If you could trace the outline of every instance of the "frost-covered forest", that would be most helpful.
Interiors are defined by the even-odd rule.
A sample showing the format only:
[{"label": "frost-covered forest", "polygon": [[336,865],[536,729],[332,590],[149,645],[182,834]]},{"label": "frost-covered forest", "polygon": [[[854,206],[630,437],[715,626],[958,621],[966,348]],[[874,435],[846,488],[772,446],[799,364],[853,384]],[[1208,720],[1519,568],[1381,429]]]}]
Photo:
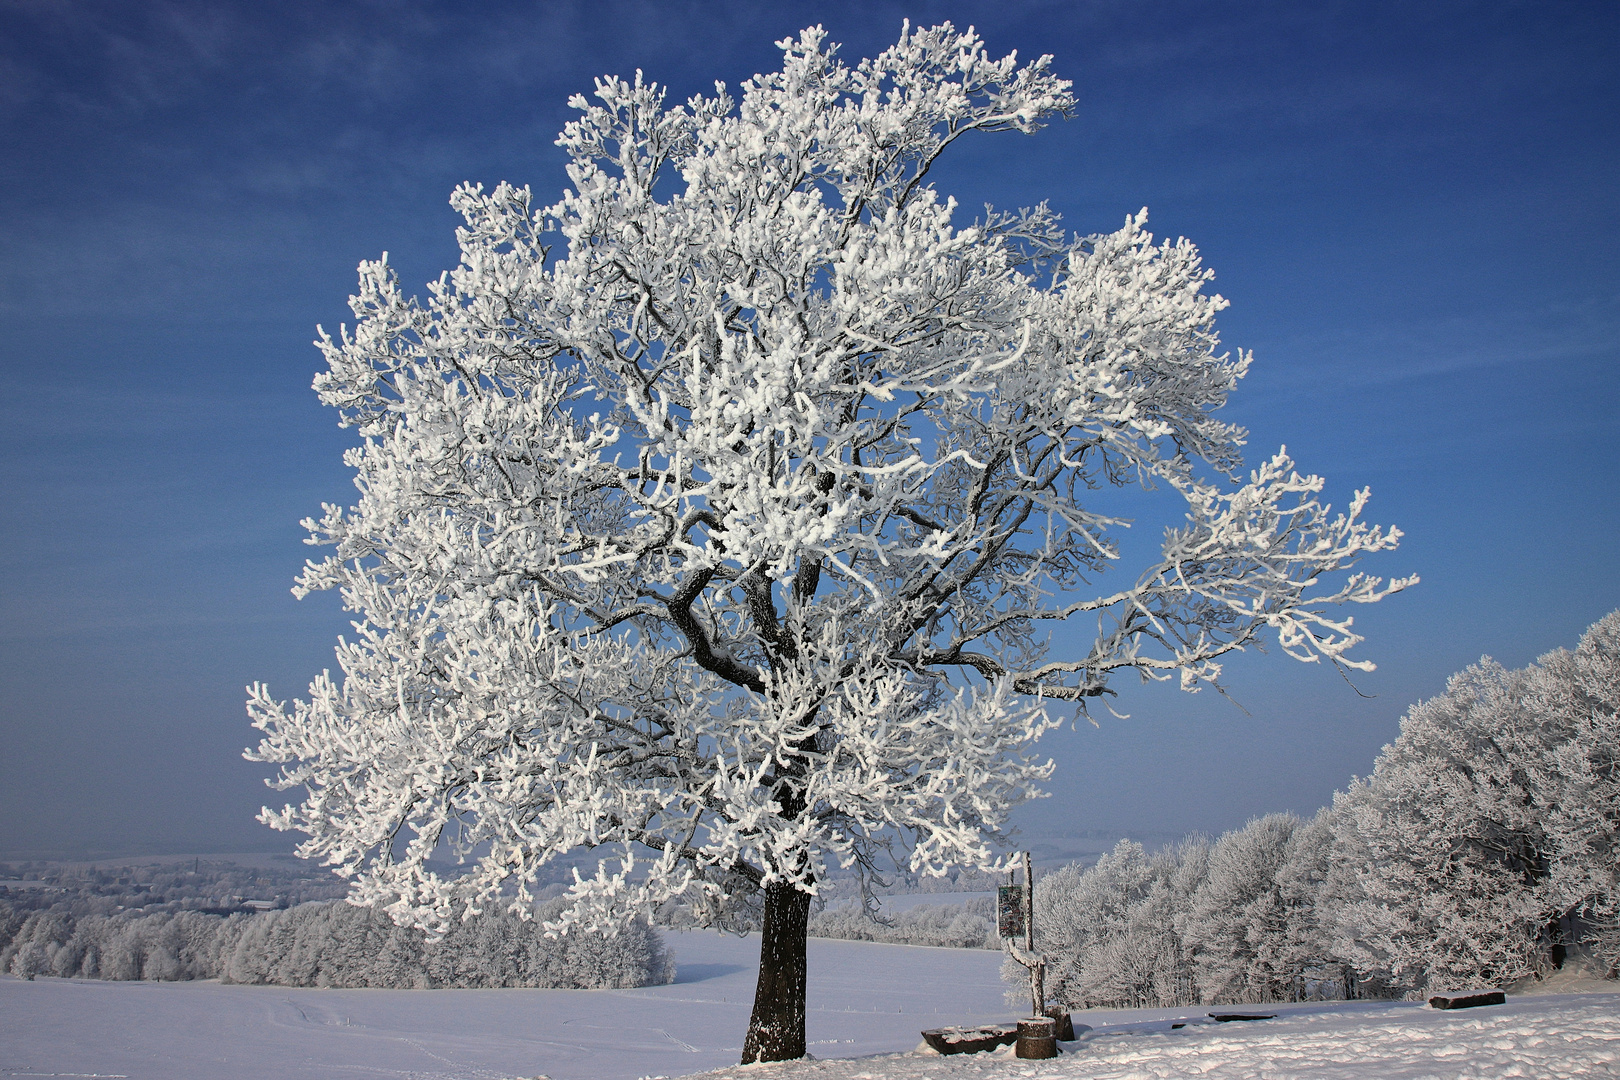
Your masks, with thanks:
[{"label": "frost-covered forest", "polygon": [[418,928],[397,926],[385,912],[336,901],[347,889],[331,875],[200,862],[188,867],[49,870],[45,867],[0,867],[0,878],[32,873],[30,880],[13,882],[0,898],[0,971],[25,978],[43,975],[108,979],[169,981],[216,978],[225,983],[391,988],[494,987],[614,988],[668,983],[673,977],[673,959],[656,930],[635,920],[607,935],[577,933],[556,939],[544,936],[544,923],[559,912],[560,900],[539,904],[530,920],[495,909],[453,926],[442,938],[431,939]]},{"label": "frost-covered forest", "polygon": [[[555,941],[544,937],[542,925],[561,905],[550,898],[536,908],[533,922],[494,912],[455,926],[442,940],[432,941],[418,928],[397,926],[383,912],[336,902],[346,894],[346,885],[321,870],[300,865],[259,867],[201,860],[165,866],[59,867],[46,863],[0,864],[0,972],[26,978],[38,975],[126,980],[178,981],[216,978],[225,983],[388,988],[485,987],[614,988],[668,983],[674,965],[656,930],[637,922],[608,938],[579,930]],[[847,876],[826,883],[826,906],[811,915],[812,937],[958,948],[997,948],[992,899],[915,906],[874,921],[856,902],[859,881]],[[908,894],[992,889],[998,878],[968,869],[938,878],[899,875],[891,887]],[[697,924],[689,911],[671,905],[660,913],[659,924],[683,929]],[[757,912],[740,910],[737,929],[757,929]]]},{"label": "frost-covered forest", "polygon": [[[1357,778],[1313,819],[1271,814],[1212,840],[1198,836],[1153,854],[1126,840],[1088,869],[1072,865],[1037,882],[1037,933],[1050,963],[1047,992],[1071,1008],[1304,1000],[1345,996],[1414,996],[1437,990],[1544,978],[1577,951],[1611,979],[1620,965],[1617,868],[1620,836],[1620,611],[1591,626],[1574,651],[1555,650],[1521,671],[1485,659],[1453,677],[1443,694],[1413,706],[1367,778]],[[1004,975],[1015,985],[1025,980],[1024,969],[1009,961]]]}]

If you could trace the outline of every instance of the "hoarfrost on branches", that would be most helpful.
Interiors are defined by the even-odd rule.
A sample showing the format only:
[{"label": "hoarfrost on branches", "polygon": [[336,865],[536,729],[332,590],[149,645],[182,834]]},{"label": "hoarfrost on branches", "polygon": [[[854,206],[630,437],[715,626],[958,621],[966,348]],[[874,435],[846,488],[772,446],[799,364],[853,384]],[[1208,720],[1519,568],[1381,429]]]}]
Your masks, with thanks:
[{"label": "hoarfrost on branches", "polygon": [[[361,497],[306,524],[335,553],[305,569],[298,590],[337,589],[359,621],[337,649],[342,678],[323,675],[290,707],[256,685],[248,708],[265,737],[251,757],[283,764],[279,787],[306,789],[304,802],[263,816],[352,879],[356,899],[433,929],[493,901],[523,909],[544,863],[575,846],[619,845],[554,926],[602,927],[679,895],[718,920],[733,897],[781,886],[807,895],[834,865],[870,867],[879,848],[899,839],[911,872],[989,865],[1009,808],[1035,794],[1050,765],[1030,756],[1054,701],[1087,702],[1127,671],[1196,689],[1219,678],[1221,657],[1270,631],[1292,657],[1367,667],[1346,654],[1359,638],[1333,605],[1373,602],[1411,582],[1339,573],[1400,536],[1361,521],[1365,491],[1336,515],[1283,451],[1240,478],[1243,430],[1214,417],[1250,361],[1220,350],[1213,317],[1225,306],[1190,242],[1154,242],[1143,211],[1109,234],[1067,238],[1049,207],[965,216],[927,181],[935,160],[967,132],[1032,131],[1074,107],[1069,87],[1040,60],[991,59],[974,33],[911,27],[880,57],[845,66],[818,27],[782,42],[782,70],[674,106],[645,78],[603,78],[561,135],[571,187],[549,206],[513,185],[459,187],[461,263],[418,299],[406,296],[385,259],[361,265],[355,327],[319,341],[328,365],[315,387],[364,441],[347,455]],[[1120,557],[1116,487],[1170,488],[1186,503],[1154,563],[1110,589],[1099,583]],[[1098,627],[1089,648],[1051,653],[1047,629],[1082,615]],[[439,875],[426,860],[446,842],[474,864],[464,876]]]},{"label": "hoarfrost on branches", "polygon": [[1191,897],[1181,927],[1196,975],[1201,1001],[1213,1003],[1294,1000],[1302,971],[1325,958],[1314,909],[1319,897],[1323,863],[1327,862],[1332,833],[1325,814],[1305,823],[1291,814],[1278,813],[1251,820],[1245,827],[1222,835],[1211,847],[1205,877]]},{"label": "hoarfrost on branches", "polygon": [[[1197,837],[1149,857],[1139,845],[1125,840],[1091,867],[1069,866],[1044,877],[1034,894],[1038,932],[1049,961],[1048,986],[1059,1003],[1075,1007],[1296,1000],[1327,994],[1413,996],[1492,984],[1526,988],[1562,969],[1616,978],[1620,963],[1620,611],[1591,625],[1574,650],[1554,649],[1523,670],[1508,670],[1487,658],[1450,678],[1444,693],[1409,708],[1394,744],[1384,747],[1369,778],[1355,780],[1309,822],[1274,813],[1209,842]],[[1022,987],[1025,969],[1009,960],[1003,975]]]},{"label": "hoarfrost on branches", "polygon": [[1612,612],[1589,628],[1573,651],[1558,649],[1541,657],[1528,673],[1526,696],[1529,710],[1540,721],[1543,747],[1529,762],[1549,852],[1551,890],[1566,914],[1585,924],[1584,938],[1602,968],[1612,975],[1620,968],[1620,612]]},{"label": "hoarfrost on branches", "polygon": [[1536,971],[1540,932],[1555,915],[1548,889],[1546,844],[1530,766],[1540,751],[1541,724],[1523,708],[1524,672],[1508,671],[1487,658],[1452,677],[1444,694],[1413,706],[1402,721],[1399,739],[1384,749],[1370,778],[1358,779],[1335,798],[1335,826],[1344,862],[1355,871],[1357,891],[1337,914],[1345,955],[1364,971],[1386,972],[1394,986],[1435,990],[1512,981]]}]

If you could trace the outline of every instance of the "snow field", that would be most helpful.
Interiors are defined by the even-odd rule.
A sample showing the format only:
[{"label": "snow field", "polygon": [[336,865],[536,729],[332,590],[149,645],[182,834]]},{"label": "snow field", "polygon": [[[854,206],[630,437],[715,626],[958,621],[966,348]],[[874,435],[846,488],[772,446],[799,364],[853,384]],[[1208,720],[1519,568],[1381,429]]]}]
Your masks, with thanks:
[{"label": "snow field", "polygon": [[573,1080],[630,1080],[698,1074],[710,1080],[1166,1080],[1171,1077],[1210,1080],[1412,1080],[1521,1077],[1548,1080],[1620,1076],[1620,992],[1511,997],[1507,1005],[1443,1013],[1416,1003],[1365,1002],[1267,1006],[1277,1020],[1216,1025],[1198,1007],[1077,1012],[1094,1029],[1053,1062],[1023,1062],[1004,1054],[945,1057],[913,1053],[924,1027],[1011,1019],[998,975],[1000,953],[811,939],[807,1037],[816,1060],[739,1068],[736,1064],[752,998],[759,940],[694,931],[667,933],[679,966],[675,984],[630,990],[340,990],[182,983],[0,978],[0,1077],[72,1076],[130,1080]]},{"label": "snow field", "polygon": [[[542,1075],[555,1080],[632,1080],[645,1076],[678,1076],[737,1063],[757,977],[758,937],[665,931],[678,964],[675,984],[626,990],[436,990],[326,989],[223,985],[213,982],[152,983],[0,978],[0,1078],[74,1075],[150,1080],[508,1080]],[[810,939],[807,1025],[811,1053],[818,1057],[853,1057],[910,1050],[925,1027],[999,1020],[1010,1017],[999,978],[1000,952]]]}]

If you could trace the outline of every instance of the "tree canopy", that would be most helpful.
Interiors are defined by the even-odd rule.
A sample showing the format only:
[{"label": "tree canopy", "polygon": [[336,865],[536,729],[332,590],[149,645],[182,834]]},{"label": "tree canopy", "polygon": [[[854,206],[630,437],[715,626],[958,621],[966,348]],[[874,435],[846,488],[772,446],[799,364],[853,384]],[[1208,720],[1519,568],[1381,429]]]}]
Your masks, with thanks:
[{"label": "tree canopy", "polygon": [[[1333,605],[1373,602],[1411,582],[1340,573],[1400,536],[1360,521],[1366,491],[1335,515],[1283,451],[1242,475],[1243,429],[1215,417],[1250,362],[1220,349],[1213,318],[1225,305],[1190,242],[1154,242],[1143,211],[1112,233],[1070,237],[1047,206],[966,216],[928,182],[933,163],[966,133],[1034,130],[1074,108],[1049,59],[991,58],[976,35],[946,26],[910,28],[881,56],[846,66],[818,27],[781,42],[782,69],[674,106],[646,79],[603,78],[561,135],[571,188],[547,206],[516,185],[459,187],[461,264],[412,298],[383,259],[361,265],[355,327],[318,341],[328,364],[315,389],[364,440],[348,456],[361,497],[305,524],[334,554],[304,570],[298,590],[338,589],[359,621],[337,650],[342,679],[323,674],[290,709],[255,686],[249,709],[265,736],[254,757],[284,764],[279,784],[308,794],[265,821],[309,834],[300,849],[352,877],[357,899],[436,927],[508,890],[516,905],[549,859],[578,846],[620,845],[618,861],[581,880],[559,925],[610,926],[624,912],[683,896],[717,919],[738,896],[764,895],[767,955],[774,918],[797,949],[799,976],[760,995],[799,1001],[800,1021],[755,1017],[744,1059],[802,1054],[802,911],[831,866],[868,866],[896,840],[911,871],[992,864],[1005,815],[1050,773],[1030,745],[1054,723],[1047,703],[1096,699],[1124,672],[1198,688],[1219,678],[1221,656],[1271,631],[1289,656],[1345,664],[1358,638]],[[1120,581],[1118,488],[1173,490],[1186,504],[1151,563]],[[1089,647],[1055,653],[1049,628],[1082,615],[1097,628]],[[445,843],[474,863],[470,873],[442,876],[426,860]]]}]

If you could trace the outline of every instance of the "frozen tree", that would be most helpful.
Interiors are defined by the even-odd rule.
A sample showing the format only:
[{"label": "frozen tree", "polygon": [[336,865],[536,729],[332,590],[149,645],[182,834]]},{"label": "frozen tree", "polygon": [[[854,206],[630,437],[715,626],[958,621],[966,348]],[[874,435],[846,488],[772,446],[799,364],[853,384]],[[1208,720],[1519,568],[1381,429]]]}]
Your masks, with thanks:
[{"label": "frozen tree", "polygon": [[1295,815],[1283,813],[1254,819],[1242,829],[1223,834],[1211,849],[1207,877],[1194,894],[1183,932],[1193,957],[1203,1002],[1277,1001],[1281,974],[1260,961],[1261,945],[1281,934],[1282,910],[1276,890],[1276,877],[1285,860],[1288,843],[1299,822]]},{"label": "frozen tree", "polygon": [[[1332,935],[1326,921],[1334,895],[1329,886],[1339,859],[1335,839],[1332,810],[1330,806],[1297,825],[1290,836],[1282,863],[1275,874],[1276,900],[1281,912],[1276,934],[1262,941],[1258,951],[1261,961],[1272,969],[1295,980],[1290,1000],[1305,988],[1298,982],[1309,968],[1337,961]],[[1342,991],[1351,992],[1354,984],[1345,984]]]},{"label": "frozen tree", "polygon": [[[548,206],[511,184],[457,189],[461,262],[418,300],[405,296],[385,260],[362,265],[354,329],[320,340],[328,365],[315,387],[362,439],[348,455],[361,496],[307,524],[335,553],[305,570],[297,591],[336,589],[359,619],[337,651],[342,678],[321,675],[291,708],[255,686],[249,710],[264,736],[253,758],[284,764],[278,784],[308,793],[264,821],[309,834],[299,850],[349,877],[355,900],[436,930],[486,903],[524,904],[545,862],[574,847],[612,845],[617,857],[577,883],[555,930],[611,926],[624,915],[681,896],[715,920],[741,896],[763,901],[762,964],[744,1060],[802,1056],[806,922],[814,890],[831,865],[865,865],[891,843],[912,873],[995,864],[993,845],[1010,807],[1034,793],[1049,767],[1030,756],[1055,701],[1086,703],[1127,672],[1196,689],[1219,678],[1221,656],[1271,633],[1291,657],[1345,664],[1358,637],[1334,605],[1373,602],[1408,583],[1340,573],[1400,535],[1362,523],[1363,491],[1336,515],[1283,452],[1241,477],[1244,431],[1215,417],[1250,361],[1220,351],[1212,320],[1223,305],[1190,242],[1154,243],[1140,214],[1113,233],[1068,239],[1047,206],[967,220],[928,181],[936,160],[969,133],[1033,131],[1074,104],[1047,59],[991,58],[972,31],[909,28],[879,57],[845,66],[817,27],[782,42],[782,69],[672,106],[654,83],[605,77],[560,137],[572,187]],[[1186,507],[1149,563],[1105,589],[1132,486],[1176,493]],[[1097,630],[1089,644],[1049,653],[1046,628],[1083,615]],[[469,873],[441,876],[426,861],[446,844],[472,862]]]},{"label": "frozen tree", "polygon": [[[1256,819],[1212,843],[1198,836],[1149,857],[1138,843],[1123,841],[1091,868],[1068,867],[1043,878],[1036,892],[1038,937],[1049,961],[1048,985],[1054,998],[1072,1008],[1291,1000],[1300,992],[1303,973],[1334,958],[1318,906],[1335,854],[1330,815],[1325,811],[1304,824],[1289,813]],[[1009,961],[1002,972],[1005,979],[1022,971]]]},{"label": "frozen tree", "polygon": [[[1132,904],[1139,903],[1154,878],[1142,845],[1123,839],[1112,851],[1102,855],[1093,867],[1067,866],[1038,880],[1034,900],[1036,938],[1047,961],[1045,987],[1049,997],[1066,1006],[1082,1008],[1094,1003],[1086,994],[1087,956],[1096,946],[1122,933],[1128,925]],[[1003,978],[1014,986],[1028,978],[1025,969],[1009,957],[1004,964]]]},{"label": "frozen tree", "polygon": [[1329,959],[1318,921],[1317,900],[1332,857],[1332,831],[1326,814],[1304,823],[1288,812],[1253,819],[1242,829],[1221,835],[1210,853],[1207,876],[1193,896],[1183,930],[1204,1002],[1262,1002],[1294,999],[1298,976],[1306,967]]},{"label": "frozen tree", "polygon": [[[1207,866],[1208,844],[1195,836],[1179,846],[1149,856],[1138,842],[1123,840],[1091,867],[1068,866],[1040,880],[1035,895],[1038,946],[1049,962],[1046,987],[1051,998],[1069,1008],[1187,1005],[1195,999],[1192,972],[1179,930]],[[1008,959],[1002,977],[1013,984],[1026,978],[1023,967]]]},{"label": "frozen tree", "polygon": [[1539,754],[1528,758],[1551,860],[1552,889],[1563,909],[1584,922],[1597,960],[1612,975],[1620,965],[1620,613],[1615,611],[1589,628],[1573,652],[1561,649],[1541,657],[1529,672],[1526,688],[1527,705],[1538,722]]},{"label": "frozen tree", "polygon": [[1399,738],[1383,750],[1370,777],[1356,780],[1335,798],[1334,817],[1341,853],[1354,871],[1358,895],[1336,914],[1343,951],[1362,971],[1389,978],[1396,988],[1423,990],[1508,981],[1534,972],[1542,959],[1548,923],[1556,914],[1549,884],[1549,850],[1537,801],[1533,765],[1546,748],[1544,726],[1527,710],[1523,697],[1525,671],[1510,671],[1487,659],[1452,677],[1443,695],[1414,705],[1402,720]]}]

